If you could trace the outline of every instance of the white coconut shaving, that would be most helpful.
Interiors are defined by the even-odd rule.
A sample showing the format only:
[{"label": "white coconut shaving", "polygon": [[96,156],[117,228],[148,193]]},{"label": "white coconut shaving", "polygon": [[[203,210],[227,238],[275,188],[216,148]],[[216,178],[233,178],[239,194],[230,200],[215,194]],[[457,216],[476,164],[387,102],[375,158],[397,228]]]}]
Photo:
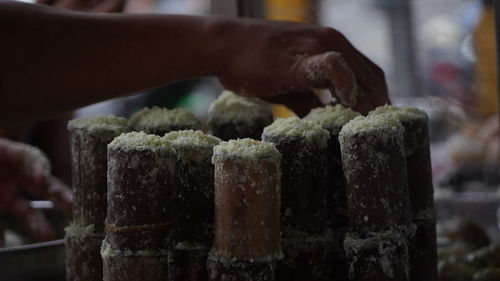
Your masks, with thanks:
[{"label": "white coconut shaving", "polygon": [[[218,145],[214,147],[214,157],[223,158],[233,158],[240,159],[243,161],[248,161],[253,163],[257,163],[264,158],[269,159],[276,159],[277,162],[281,159],[281,155],[273,144],[271,143],[245,138],[245,139],[230,140],[226,142],[222,142]],[[214,162],[214,159],[211,160]]]},{"label": "white coconut shaving", "polygon": [[376,131],[381,132],[401,132],[403,129],[399,121],[390,115],[380,114],[365,117],[361,116],[355,118],[346,124],[342,129],[340,135],[341,136],[356,134],[366,132],[372,132]]},{"label": "white coconut shaving", "polygon": [[386,114],[390,114],[398,120],[404,122],[404,121],[421,120],[427,120],[428,116],[425,111],[422,110],[415,107],[405,106],[400,107],[391,105],[385,105],[377,108],[369,113],[369,115]]},{"label": "white coconut shaving", "polygon": [[240,96],[230,91],[223,91],[221,95],[210,105],[209,112],[209,122],[216,120],[219,122],[236,122],[244,120],[249,120],[261,118],[272,118],[272,112],[269,104],[257,98],[253,98]]},{"label": "white coconut shaving", "polygon": [[329,132],[321,127],[320,125],[310,122],[304,121],[296,117],[290,117],[292,118],[279,119],[275,120],[272,124],[268,126],[264,129],[262,137],[263,139],[268,138],[300,138],[304,139],[308,142],[314,143],[320,147],[325,147],[330,137]]},{"label": "white coconut shaving", "polygon": [[234,258],[231,253],[218,251],[213,248],[210,251],[209,256],[209,260],[218,262],[224,264],[230,264],[233,266],[237,266],[240,262],[243,264],[247,262],[254,263],[266,263],[284,259],[284,254],[281,247],[273,253],[256,258],[242,257]]},{"label": "white coconut shaving", "polygon": [[196,116],[184,108],[169,109],[157,107],[156,106],[151,108],[144,108],[137,112],[131,116],[128,123],[130,127],[134,128],[136,130],[143,130],[147,131],[167,127],[171,127],[175,126],[184,127],[199,128],[200,122],[196,117]]},{"label": "white coconut shaving", "polygon": [[192,242],[187,241],[183,241],[175,244],[174,249],[177,250],[187,250],[185,251],[194,250],[207,250],[210,248],[206,246],[208,245]]},{"label": "white coconut shaving", "polygon": [[[400,263],[401,258],[407,255],[408,249],[406,245],[407,241],[412,238],[415,233],[416,227],[414,224],[407,226],[402,226],[396,229],[383,232],[370,232],[363,235],[367,238],[361,238],[348,232],[344,241],[344,248],[348,257],[354,261],[372,250],[377,249],[377,255],[371,257],[375,259],[369,261],[371,262],[378,262],[381,269],[386,274],[388,278],[394,278],[394,263]],[[407,263],[404,263],[404,270],[408,272],[409,268]],[[351,262],[350,275],[353,274],[352,270],[356,270]]]},{"label": "white coconut shaving", "polygon": [[317,108],[312,110],[308,115],[303,118],[303,120],[317,124],[326,129],[332,133],[339,133],[342,127],[350,121],[356,117],[360,116],[360,113],[354,111],[341,105],[337,105],[333,106],[329,106]]},{"label": "white coconut shaving", "polygon": [[349,137],[353,135],[358,135],[369,134],[373,137],[384,143],[397,137],[399,143],[402,143],[404,129],[403,128],[399,121],[390,115],[384,114],[378,114],[366,117],[360,116],[355,118],[346,124],[342,129],[339,135],[339,140],[342,147],[348,147],[354,144],[348,142],[355,142],[357,138]]},{"label": "white coconut shaving", "polygon": [[213,152],[213,147],[221,142],[219,138],[205,134],[199,130],[183,130],[167,133],[163,138],[171,142],[173,146],[177,151],[180,159],[182,160],[197,161],[206,161],[207,157],[209,160]]},{"label": "white coconut shaving", "polygon": [[101,258],[128,257],[168,257],[168,249],[146,250],[135,250],[135,251],[128,249],[113,249],[111,245],[106,241],[104,239],[101,248]]},{"label": "white coconut shaving", "polygon": [[67,239],[70,238],[79,241],[83,240],[85,238],[95,235],[94,230],[94,226],[93,224],[85,226],[80,225],[74,222],[71,222],[68,226],[64,228],[65,234],[66,234],[65,238]]},{"label": "white coconut shaving", "polygon": [[110,133],[117,134],[129,131],[126,118],[118,117],[111,115],[95,115],[89,117],[79,118],[72,120],[68,122],[68,130],[85,130],[89,132],[94,134],[105,133]]},{"label": "white coconut shaving", "polygon": [[150,149],[159,149],[166,152],[175,154],[176,152],[171,143],[171,142],[161,137],[152,134],[148,134],[142,131],[140,132],[134,132],[124,133],[117,137],[110,143],[108,144],[108,148],[113,149],[135,150]]},{"label": "white coconut shaving", "polygon": [[176,131],[168,133],[163,137],[171,142],[175,146],[182,146],[203,147],[212,147],[220,143],[222,141],[218,138],[210,135],[205,134],[199,130],[179,130],[181,131]]}]

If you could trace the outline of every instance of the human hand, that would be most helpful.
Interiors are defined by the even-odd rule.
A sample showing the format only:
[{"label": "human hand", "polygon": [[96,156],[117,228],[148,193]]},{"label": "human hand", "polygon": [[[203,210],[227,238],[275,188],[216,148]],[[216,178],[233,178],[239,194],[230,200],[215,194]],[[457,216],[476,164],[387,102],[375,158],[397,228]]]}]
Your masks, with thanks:
[{"label": "human hand", "polygon": [[[20,191],[23,190],[33,196],[43,199],[49,199],[66,212],[71,212],[72,204],[72,195],[68,188],[58,179],[50,175],[50,165],[47,159],[41,151],[31,146],[0,138],[0,216],[9,215],[26,228],[33,236],[38,241],[47,241],[53,239],[53,232],[50,226],[41,213],[30,207],[29,202],[20,196]],[[0,232],[0,237],[4,234]]]},{"label": "human hand", "polygon": [[125,4],[126,0],[65,0],[37,0],[36,2],[40,4],[50,5],[55,7],[68,9],[77,11],[92,12],[99,12],[103,13],[112,12],[122,12]]},{"label": "human hand", "polygon": [[221,83],[227,88],[243,95],[257,96],[272,102],[286,104],[299,115],[306,115],[311,108],[321,105],[311,91],[317,88],[328,88],[335,97],[344,105],[365,114],[372,109],[389,102],[387,88],[383,71],[353,47],[343,35],[334,29],[296,23],[246,19],[237,21],[221,20],[218,31],[223,39],[220,44],[218,77]]}]

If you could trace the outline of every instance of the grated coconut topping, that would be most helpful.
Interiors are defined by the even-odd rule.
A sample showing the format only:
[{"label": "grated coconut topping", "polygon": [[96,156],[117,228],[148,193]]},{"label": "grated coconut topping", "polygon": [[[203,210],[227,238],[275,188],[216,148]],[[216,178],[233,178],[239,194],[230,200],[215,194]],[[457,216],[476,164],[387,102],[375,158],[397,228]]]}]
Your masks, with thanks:
[{"label": "grated coconut topping", "polygon": [[66,234],[66,238],[70,238],[81,241],[83,239],[87,237],[95,235],[94,234],[94,224],[90,225],[84,226],[78,224],[74,222],[71,222],[68,226],[64,228],[65,234]]},{"label": "grated coconut topping", "polygon": [[200,122],[191,112],[184,108],[179,108],[171,109],[163,108],[155,106],[151,108],[144,108],[137,112],[131,116],[129,122],[128,121],[129,126],[137,130],[141,130],[154,129],[165,126],[180,125],[186,125],[194,127],[198,127]]},{"label": "grated coconut topping", "polygon": [[201,130],[182,130],[178,131],[175,131],[165,134],[164,138],[169,141],[175,146],[211,147],[212,147],[220,143],[221,141],[219,138],[209,135],[204,134]]},{"label": "grated coconut topping", "polygon": [[393,133],[400,134],[403,130],[401,124],[395,118],[390,115],[382,114],[377,114],[375,115],[371,115],[367,117],[360,116],[355,118],[347,123],[342,129],[340,133],[340,137],[342,138],[347,135],[351,135],[359,133],[368,132],[378,131],[381,136],[388,133],[395,134]]},{"label": "grated coconut topping", "polygon": [[175,150],[172,146],[171,142],[161,137],[152,134],[148,134],[142,131],[140,132],[135,132],[123,133],[119,136],[115,138],[112,142],[108,144],[108,148],[115,149],[135,150],[146,149],[161,149],[175,154]]},{"label": "grated coconut topping", "polygon": [[163,138],[168,141],[172,143],[173,147],[177,150],[177,152],[182,160],[208,161],[206,159],[211,157],[213,152],[213,147],[219,144],[221,141],[219,138],[205,134],[199,130],[182,130],[180,131],[174,131],[166,134]]},{"label": "grated coconut topping", "polygon": [[272,112],[268,103],[257,98],[253,98],[240,96],[230,91],[223,91],[221,95],[210,105],[209,112],[209,119],[217,119],[218,121],[229,122],[254,119],[263,116],[268,116],[272,117]]},{"label": "grated coconut topping", "polygon": [[110,115],[96,115],[88,117],[74,119],[68,122],[68,129],[71,130],[77,129],[82,130],[86,130],[92,133],[102,133],[106,132],[117,133],[122,133],[128,131],[127,120],[121,117],[117,117],[109,114]]},{"label": "grated coconut topping", "polygon": [[[244,139],[230,140],[226,142],[222,142],[218,145],[214,147],[214,152],[213,156],[221,158],[235,158],[256,163],[263,158],[269,158],[276,159],[277,162],[281,159],[281,155],[273,144],[270,143],[246,138]],[[213,158],[211,162],[214,162]]]},{"label": "grated coconut topping", "polygon": [[395,118],[400,121],[409,121],[417,119],[422,119],[427,120],[428,118],[426,112],[422,110],[415,107],[405,106],[400,107],[391,105],[385,105],[377,108],[369,113],[369,116],[380,114],[390,114]]},{"label": "grated coconut topping", "polygon": [[338,133],[345,124],[356,117],[360,116],[360,113],[354,111],[341,105],[336,105],[334,106],[329,106],[317,108],[313,109],[308,115],[303,118],[303,120],[317,124],[326,129],[330,131]]},{"label": "grated coconut topping", "polygon": [[265,128],[263,132],[263,137],[280,137],[303,138],[308,141],[312,141],[317,143],[320,147],[326,146],[329,138],[329,132],[317,124],[310,122],[304,121],[296,117],[289,118],[281,119],[276,119],[273,123]]}]

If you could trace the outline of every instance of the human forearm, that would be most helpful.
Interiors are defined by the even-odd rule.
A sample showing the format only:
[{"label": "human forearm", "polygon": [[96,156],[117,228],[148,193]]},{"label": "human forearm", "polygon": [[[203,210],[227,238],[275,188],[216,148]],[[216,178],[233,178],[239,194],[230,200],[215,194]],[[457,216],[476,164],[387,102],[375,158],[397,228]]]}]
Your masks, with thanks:
[{"label": "human forearm", "polygon": [[224,87],[240,94],[260,97],[272,102],[283,103],[300,115],[304,115],[313,107],[320,105],[311,91],[316,88],[328,88],[341,103],[363,113],[388,102],[387,89],[382,70],[356,50],[341,33],[333,29],[310,25],[249,19],[227,19],[223,18],[158,15],[104,15],[76,13],[9,2],[0,4],[0,34],[7,43],[0,45],[0,117],[0,127],[5,126],[6,118],[13,116],[27,120],[37,119],[94,102],[189,78],[201,76],[217,76]]},{"label": "human forearm", "polygon": [[[0,106],[23,113],[26,118],[31,119],[34,111],[41,117],[66,109],[71,109],[94,102],[162,85],[171,82],[199,76],[217,75],[217,46],[206,42],[217,42],[214,37],[216,32],[211,31],[214,20],[206,17],[138,15],[102,15],[70,12],[37,6],[9,3],[0,3],[0,34],[10,40],[0,46],[1,65],[0,92],[3,101]],[[4,121],[10,116],[4,116],[0,112],[0,120]],[[19,99],[26,100],[19,104]]]}]

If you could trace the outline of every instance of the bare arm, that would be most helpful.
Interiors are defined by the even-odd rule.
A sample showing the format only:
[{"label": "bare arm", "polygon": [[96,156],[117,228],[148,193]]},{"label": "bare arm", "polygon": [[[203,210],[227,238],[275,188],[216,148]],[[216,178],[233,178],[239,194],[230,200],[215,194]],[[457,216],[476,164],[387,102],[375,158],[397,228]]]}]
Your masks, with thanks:
[{"label": "bare arm", "polygon": [[362,97],[350,105],[364,111],[374,106],[388,101],[383,74],[380,69],[361,55],[337,32],[332,29],[281,22],[271,22],[256,20],[232,20],[213,17],[191,16],[93,14],[74,12],[35,5],[0,1],[0,95],[0,127],[21,122],[46,118],[58,113],[99,101],[140,91],[176,81],[201,76],[217,76],[226,88],[246,94],[272,99],[292,106],[313,103],[312,88],[331,88],[341,100],[348,104],[353,92],[371,93],[368,98]]}]

